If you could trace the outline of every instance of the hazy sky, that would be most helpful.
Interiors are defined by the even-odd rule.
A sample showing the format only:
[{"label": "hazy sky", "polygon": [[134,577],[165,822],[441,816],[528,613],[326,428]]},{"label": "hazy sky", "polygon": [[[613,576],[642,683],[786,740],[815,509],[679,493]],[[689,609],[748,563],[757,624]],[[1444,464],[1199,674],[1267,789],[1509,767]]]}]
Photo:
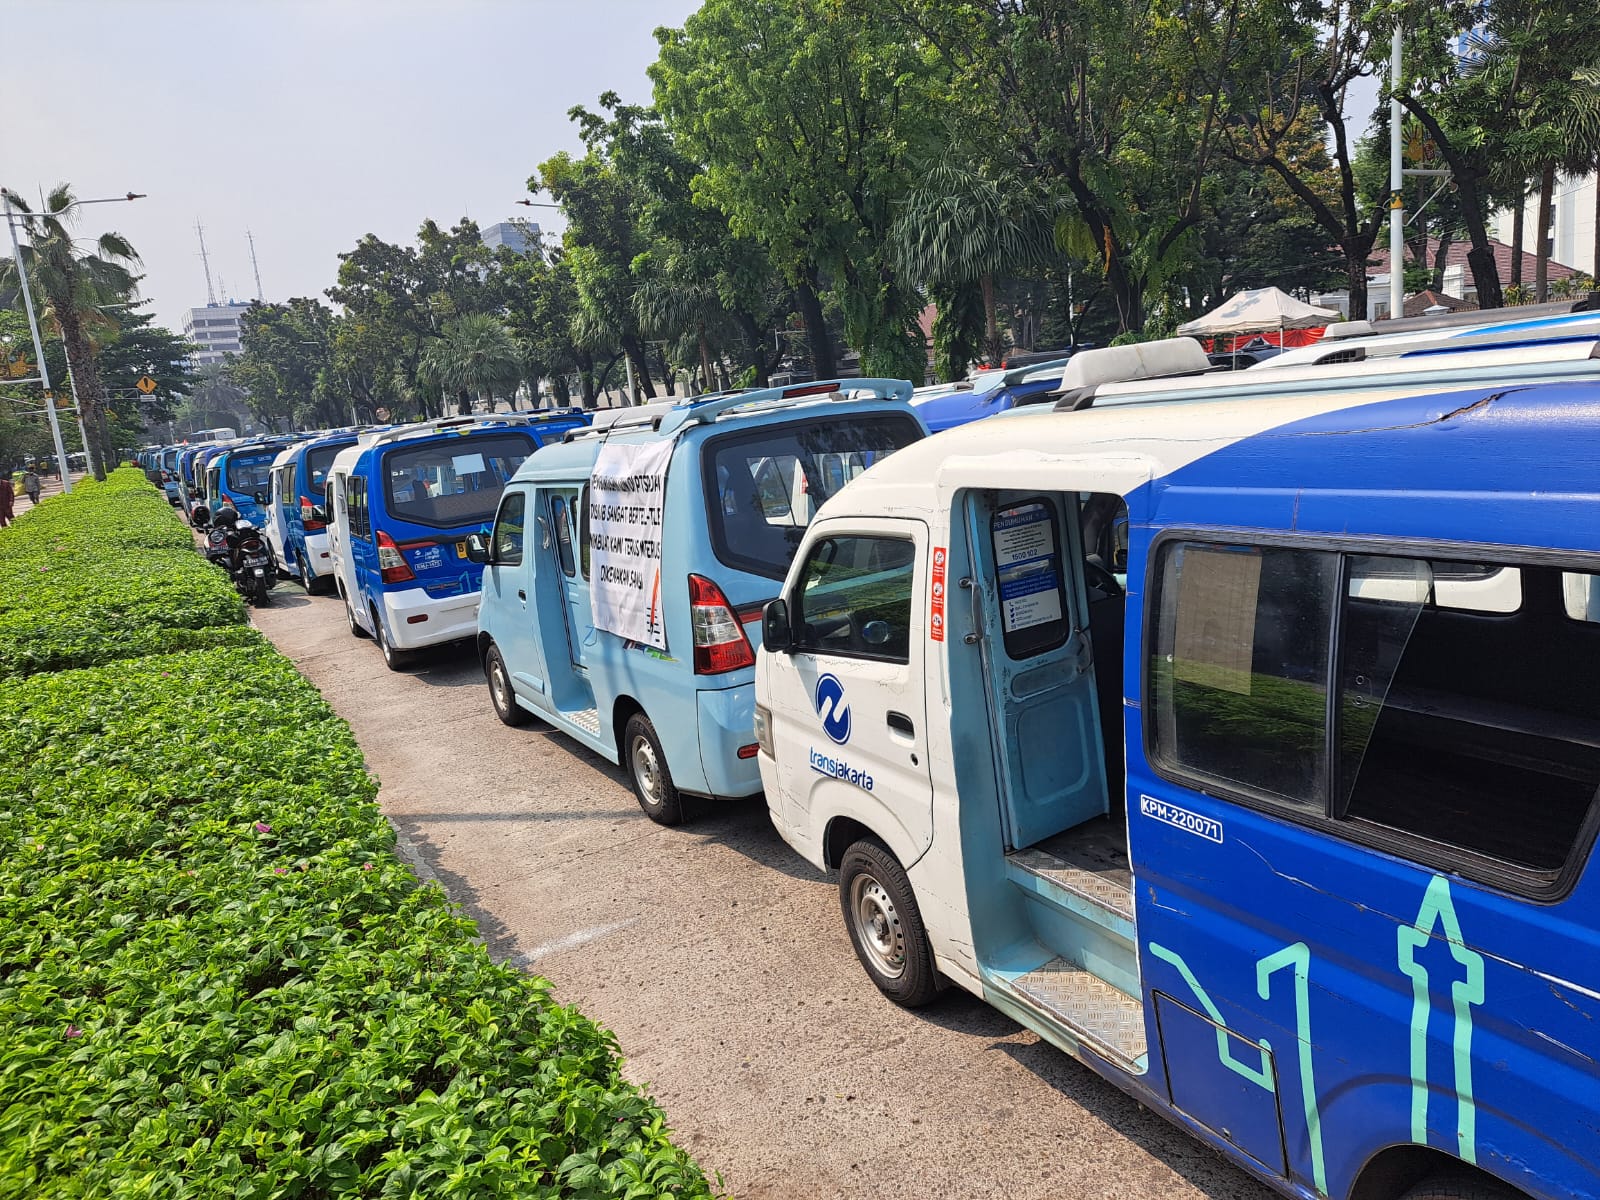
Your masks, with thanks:
[{"label": "hazy sky", "polygon": [[520,215],[559,229],[559,213],[516,206],[537,163],[561,149],[580,147],[566,109],[613,89],[629,102],[650,101],[646,67],[656,57],[655,27],[681,24],[699,0],[319,0],[0,0],[4,106],[0,111],[0,182],[29,198],[63,180],[83,199],[146,192],[149,199],[81,209],[81,234],[115,230],[128,237],[144,258],[144,290],[161,322],[178,330],[185,309],[207,302],[194,224],[202,221],[216,290],[243,301],[256,295],[245,230],[253,231],[265,299],[319,294],[334,282],[338,255],[366,233],[409,243],[427,216],[448,224],[466,214],[483,225]]}]

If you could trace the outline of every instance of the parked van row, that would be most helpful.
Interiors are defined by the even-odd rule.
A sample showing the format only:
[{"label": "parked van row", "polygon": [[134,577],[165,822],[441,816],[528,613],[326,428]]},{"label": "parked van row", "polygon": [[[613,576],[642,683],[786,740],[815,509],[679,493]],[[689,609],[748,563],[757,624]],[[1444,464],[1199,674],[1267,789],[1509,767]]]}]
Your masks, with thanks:
[{"label": "parked van row", "polygon": [[[843,926],[867,975],[891,1001],[916,1007],[956,986],[985,1000],[1287,1196],[1344,1200],[1600,1196],[1600,879],[1590,867],[1600,808],[1600,312],[1404,321],[1220,374],[1196,341],[1181,339],[1074,354],[1044,394],[1024,376],[1028,402],[930,437],[908,381],[848,380],[651,406],[568,428],[510,467],[466,457],[495,503],[448,527],[463,499],[433,506],[447,450],[431,450],[421,492],[411,489],[406,436],[366,434],[333,462],[330,544],[362,538],[369,565],[341,585],[352,630],[390,639],[411,623],[474,639],[495,714],[509,726],[537,718],[626,769],[645,814],[667,825],[685,819],[687,798],[763,795],[777,833],[814,867],[836,873]],[[384,585],[438,587],[425,601],[366,593],[373,571]],[[494,433],[468,426],[415,434],[416,444]],[[413,502],[437,524],[394,524]]]}]

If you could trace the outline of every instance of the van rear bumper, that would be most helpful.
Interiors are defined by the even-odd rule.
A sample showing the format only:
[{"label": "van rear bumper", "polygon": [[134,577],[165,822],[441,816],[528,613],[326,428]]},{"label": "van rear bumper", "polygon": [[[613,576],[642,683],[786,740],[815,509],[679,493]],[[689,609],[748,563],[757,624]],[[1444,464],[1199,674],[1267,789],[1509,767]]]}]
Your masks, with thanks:
[{"label": "van rear bumper", "polygon": [[[753,723],[755,687],[753,682],[720,690],[701,690],[697,692],[697,721],[701,763],[705,777],[705,791],[711,795],[733,798],[758,794],[762,787],[757,757],[738,758],[738,749],[755,743]],[[688,787],[686,781],[679,781],[680,786]]]},{"label": "van rear bumper", "polygon": [[[437,599],[429,596],[423,588],[382,591],[379,596],[391,644],[397,649],[407,650],[476,636],[480,593],[476,591]],[[418,622],[417,617],[427,618]]]},{"label": "van rear bumper", "polygon": [[334,567],[329,546],[329,540],[326,533],[309,533],[304,536],[305,561],[313,578],[327,577],[333,573]]}]

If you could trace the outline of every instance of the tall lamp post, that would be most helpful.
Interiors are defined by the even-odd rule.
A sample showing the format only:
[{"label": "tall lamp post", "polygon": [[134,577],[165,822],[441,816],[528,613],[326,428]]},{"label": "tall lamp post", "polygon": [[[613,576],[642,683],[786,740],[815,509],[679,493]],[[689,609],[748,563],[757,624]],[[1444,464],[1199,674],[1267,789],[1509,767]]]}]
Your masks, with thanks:
[{"label": "tall lamp post", "polygon": [[[21,259],[12,203],[13,193],[8,189],[0,189],[0,199],[13,250],[13,259],[20,282],[24,305],[39,367],[39,380],[44,391],[45,405],[61,476],[64,493],[71,493],[70,472],[51,386],[42,342],[32,302],[28,274]],[[58,218],[75,208],[90,204],[132,201],[145,196],[130,191],[123,197],[74,201],[55,212],[40,215]],[[85,433],[85,455],[89,449]]]}]

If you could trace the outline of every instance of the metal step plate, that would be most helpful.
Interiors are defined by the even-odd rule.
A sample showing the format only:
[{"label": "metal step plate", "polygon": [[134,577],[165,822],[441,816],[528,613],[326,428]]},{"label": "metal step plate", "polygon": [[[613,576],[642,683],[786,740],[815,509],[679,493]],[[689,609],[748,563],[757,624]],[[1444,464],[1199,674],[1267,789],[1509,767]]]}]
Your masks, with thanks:
[{"label": "metal step plate", "polygon": [[1010,981],[1011,988],[1025,1000],[1042,1009],[1098,1053],[1131,1070],[1139,1070],[1147,1049],[1143,1004],[1067,960],[1057,958]]},{"label": "metal step plate", "polygon": [[564,718],[593,736],[598,738],[600,731],[600,724],[597,708],[567,711],[561,714]]},{"label": "metal step plate", "polygon": [[1127,873],[1096,871],[1066,860],[1038,847],[1031,847],[1006,856],[1011,863],[1030,873],[1045,879],[1085,901],[1119,916],[1129,923],[1133,921],[1133,894],[1131,882],[1123,882]]}]

